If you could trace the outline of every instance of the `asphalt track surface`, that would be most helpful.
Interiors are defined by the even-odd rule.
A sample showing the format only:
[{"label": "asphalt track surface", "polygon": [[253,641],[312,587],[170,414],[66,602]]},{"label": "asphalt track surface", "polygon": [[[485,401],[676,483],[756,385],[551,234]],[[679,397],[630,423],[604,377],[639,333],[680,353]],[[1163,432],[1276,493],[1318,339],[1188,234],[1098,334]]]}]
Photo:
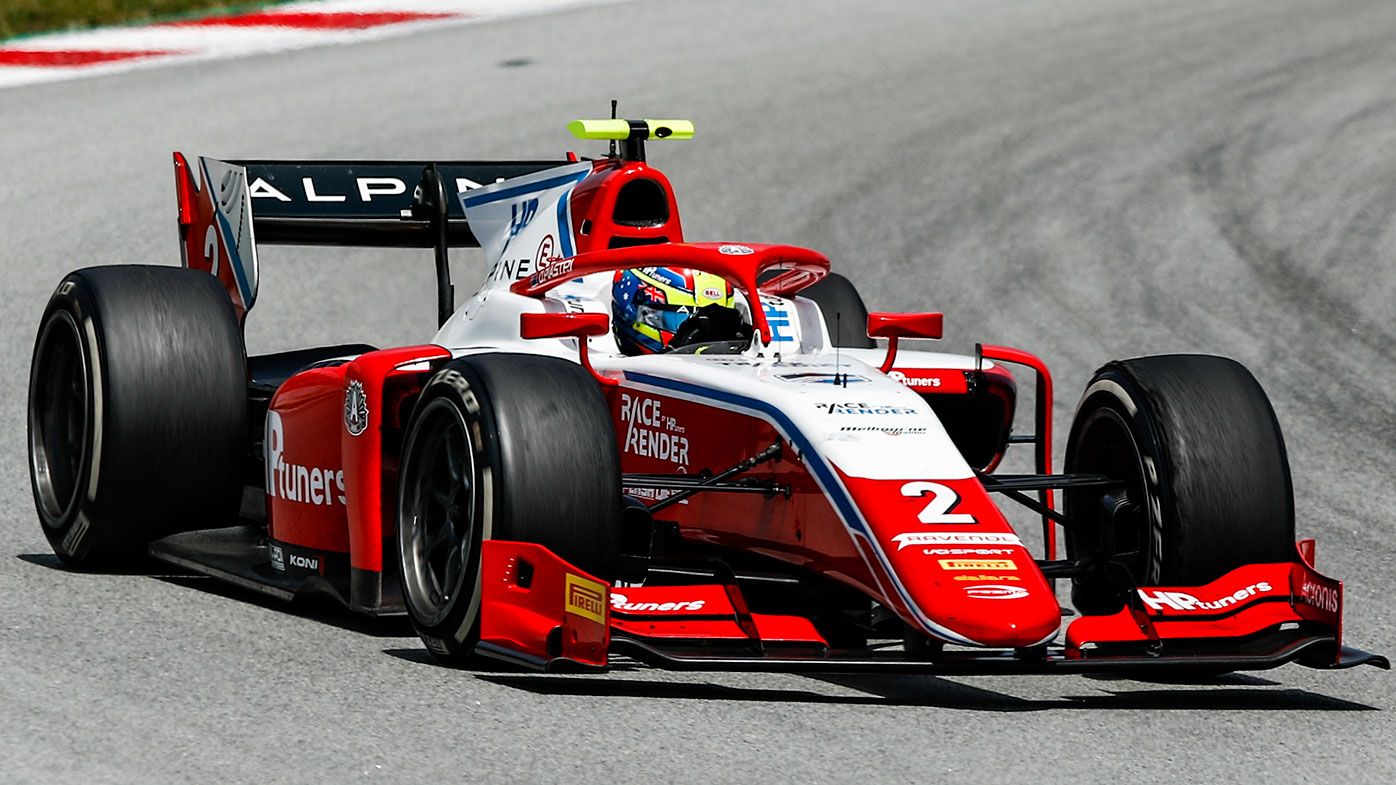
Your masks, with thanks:
[{"label": "asphalt track surface", "polygon": [[[676,675],[639,670],[586,678],[462,672],[429,665],[410,630],[310,608],[295,612],[187,577],[73,574],[57,568],[35,521],[25,465],[23,421],[30,347],[42,305],[63,272],[82,265],[128,261],[177,263],[170,150],[234,157],[554,157],[566,148],[565,120],[603,112],[614,95],[628,114],[695,117],[699,138],[650,150],[675,182],[689,239],[790,241],[827,250],[876,308],[946,310],[949,347],[968,350],[976,340],[1027,347],[1053,363],[1061,390],[1055,420],[1063,430],[1090,370],[1111,358],[1172,351],[1226,353],[1251,366],[1272,397],[1288,438],[1302,534],[1319,537],[1319,567],[1347,580],[1347,636],[1353,645],[1395,653],[1396,501],[1396,342],[1396,8],[1389,0],[842,2],[632,3],[439,31],[409,38],[221,63],[205,63],[0,92],[0,261],[3,265],[0,494],[0,779],[9,782],[910,782],[914,781],[1389,782],[1396,778],[1396,680],[1377,669],[1322,673],[1295,666],[1198,685],[1068,678],[812,678],[776,675]],[[420,342],[433,328],[429,260],[413,253],[277,250],[264,253],[262,295],[249,326],[253,352],[340,341]],[[480,275],[478,260],[462,261],[459,281]]]}]

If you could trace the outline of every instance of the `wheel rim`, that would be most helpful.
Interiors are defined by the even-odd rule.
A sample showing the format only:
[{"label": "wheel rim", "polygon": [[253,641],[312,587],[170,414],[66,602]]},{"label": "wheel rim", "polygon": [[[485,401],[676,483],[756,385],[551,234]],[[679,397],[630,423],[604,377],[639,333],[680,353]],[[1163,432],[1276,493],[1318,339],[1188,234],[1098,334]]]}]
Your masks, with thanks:
[{"label": "wheel rim", "polygon": [[[1111,408],[1101,406],[1087,417],[1077,438],[1072,473],[1103,474],[1124,485],[1130,506],[1114,516],[1115,561],[1124,565],[1137,582],[1148,580],[1156,548],[1149,536],[1147,487],[1142,456],[1128,424],[1118,412]],[[1083,509],[1073,509],[1071,517],[1086,524],[1083,534],[1073,536],[1075,554],[1088,554],[1097,551],[1098,541],[1091,535],[1100,527],[1112,525],[1111,517],[1093,496]]]},{"label": "wheel rim", "polygon": [[90,376],[78,326],[72,315],[64,310],[51,315],[41,332],[31,377],[29,419],[31,469],[44,523],[51,527],[61,526],[78,503],[83,468],[88,459],[91,425],[90,408]]},{"label": "wheel rim", "polygon": [[406,597],[424,625],[439,623],[466,592],[468,579],[473,573],[476,514],[475,467],[470,433],[458,409],[444,398],[432,401],[419,416],[402,470],[405,483],[404,504],[400,518]]}]

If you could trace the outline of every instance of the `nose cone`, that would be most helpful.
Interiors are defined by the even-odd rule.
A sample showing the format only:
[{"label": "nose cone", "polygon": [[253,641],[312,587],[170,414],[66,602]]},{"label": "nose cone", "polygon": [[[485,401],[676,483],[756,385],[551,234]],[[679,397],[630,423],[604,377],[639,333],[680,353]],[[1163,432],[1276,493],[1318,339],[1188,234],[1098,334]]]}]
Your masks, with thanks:
[{"label": "nose cone", "polygon": [[1011,534],[961,533],[947,537],[966,540],[962,543],[913,546],[893,552],[889,560],[905,600],[916,608],[910,615],[918,619],[927,633],[954,642],[966,642],[992,648],[1012,648],[1032,646],[1052,637],[1061,625],[1061,610],[1053,590],[1026,549]]},{"label": "nose cone", "polygon": [[1061,611],[1054,592],[1032,557],[976,479],[888,481],[843,477],[869,522],[873,547],[869,561],[891,573],[889,604],[909,606],[904,618],[916,620],[928,634],[952,642],[996,648],[1030,647],[1051,638],[1060,628]]},{"label": "nose cone", "polygon": [[994,648],[1019,648],[1039,644],[1053,637],[1059,629],[1061,621],[1060,607],[1044,580],[1040,591],[1030,590],[1022,586],[990,583],[976,584],[941,594],[920,607],[937,625],[982,646]]}]

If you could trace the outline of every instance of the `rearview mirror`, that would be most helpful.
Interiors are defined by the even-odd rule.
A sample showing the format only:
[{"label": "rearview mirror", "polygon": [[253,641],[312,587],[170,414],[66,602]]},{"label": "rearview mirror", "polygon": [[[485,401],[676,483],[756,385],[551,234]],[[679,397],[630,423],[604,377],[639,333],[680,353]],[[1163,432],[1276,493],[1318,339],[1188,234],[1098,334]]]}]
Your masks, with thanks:
[{"label": "rearview mirror", "polygon": [[872,338],[888,338],[887,354],[880,369],[885,374],[893,368],[900,338],[940,339],[943,334],[943,314],[938,312],[926,312],[922,313],[871,313],[868,317],[867,335]]},{"label": "rearview mirror", "polygon": [[609,318],[606,314],[566,312],[562,313],[525,313],[520,316],[520,335],[526,339],[563,338],[572,337],[577,338],[580,364],[601,384],[609,386],[618,384],[617,380],[599,374],[590,363],[587,338],[606,334],[609,330]]}]

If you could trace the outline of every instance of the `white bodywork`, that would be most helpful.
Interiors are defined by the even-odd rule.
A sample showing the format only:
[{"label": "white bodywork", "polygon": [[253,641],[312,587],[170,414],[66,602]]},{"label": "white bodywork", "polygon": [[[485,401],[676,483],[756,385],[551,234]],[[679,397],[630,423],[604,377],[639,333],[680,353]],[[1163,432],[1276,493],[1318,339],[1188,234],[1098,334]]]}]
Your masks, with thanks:
[{"label": "white bodywork", "polygon": [[[804,298],[761,297],[776,340],[766,347],[756,337],[747,352],[731,355],[664,354],[629,357],[621,353],[612,334],[589,339],[588,348],[597,371],[624,373],[624,386],[646,389],[641,377],[657,377],[768,404],[782,412],[836,467],[851,476],[885,480],[905,477],[966,478],[974,475],[930,408],[918,394],[878,371],[885,352],[880,349],[834,349],[817,303]],[[486,286],[461,306],[431,341],[458,354],[499,351],[545,354],[575,361],[579,357],[575,338],[526,340],[519,336],[520,314],[569,311],[611,314],[611,273],[583,277],[559,286],[542,299],[518,295],[505,288]],[[973,370],[975,359],[961,355],[903,350],[898,353],[897,368]],[[694,399],[714,406],[711,397],[701,394]],[[833,384],[835,375],[846,375],[846,385]],[[664,395],[687,397],[668,388]],[[764,409],[753,413],[770,420]],[[841,411],[837,414],[828,411],[831,404]],[[744,408],[734,401],[728,408]]]}]

